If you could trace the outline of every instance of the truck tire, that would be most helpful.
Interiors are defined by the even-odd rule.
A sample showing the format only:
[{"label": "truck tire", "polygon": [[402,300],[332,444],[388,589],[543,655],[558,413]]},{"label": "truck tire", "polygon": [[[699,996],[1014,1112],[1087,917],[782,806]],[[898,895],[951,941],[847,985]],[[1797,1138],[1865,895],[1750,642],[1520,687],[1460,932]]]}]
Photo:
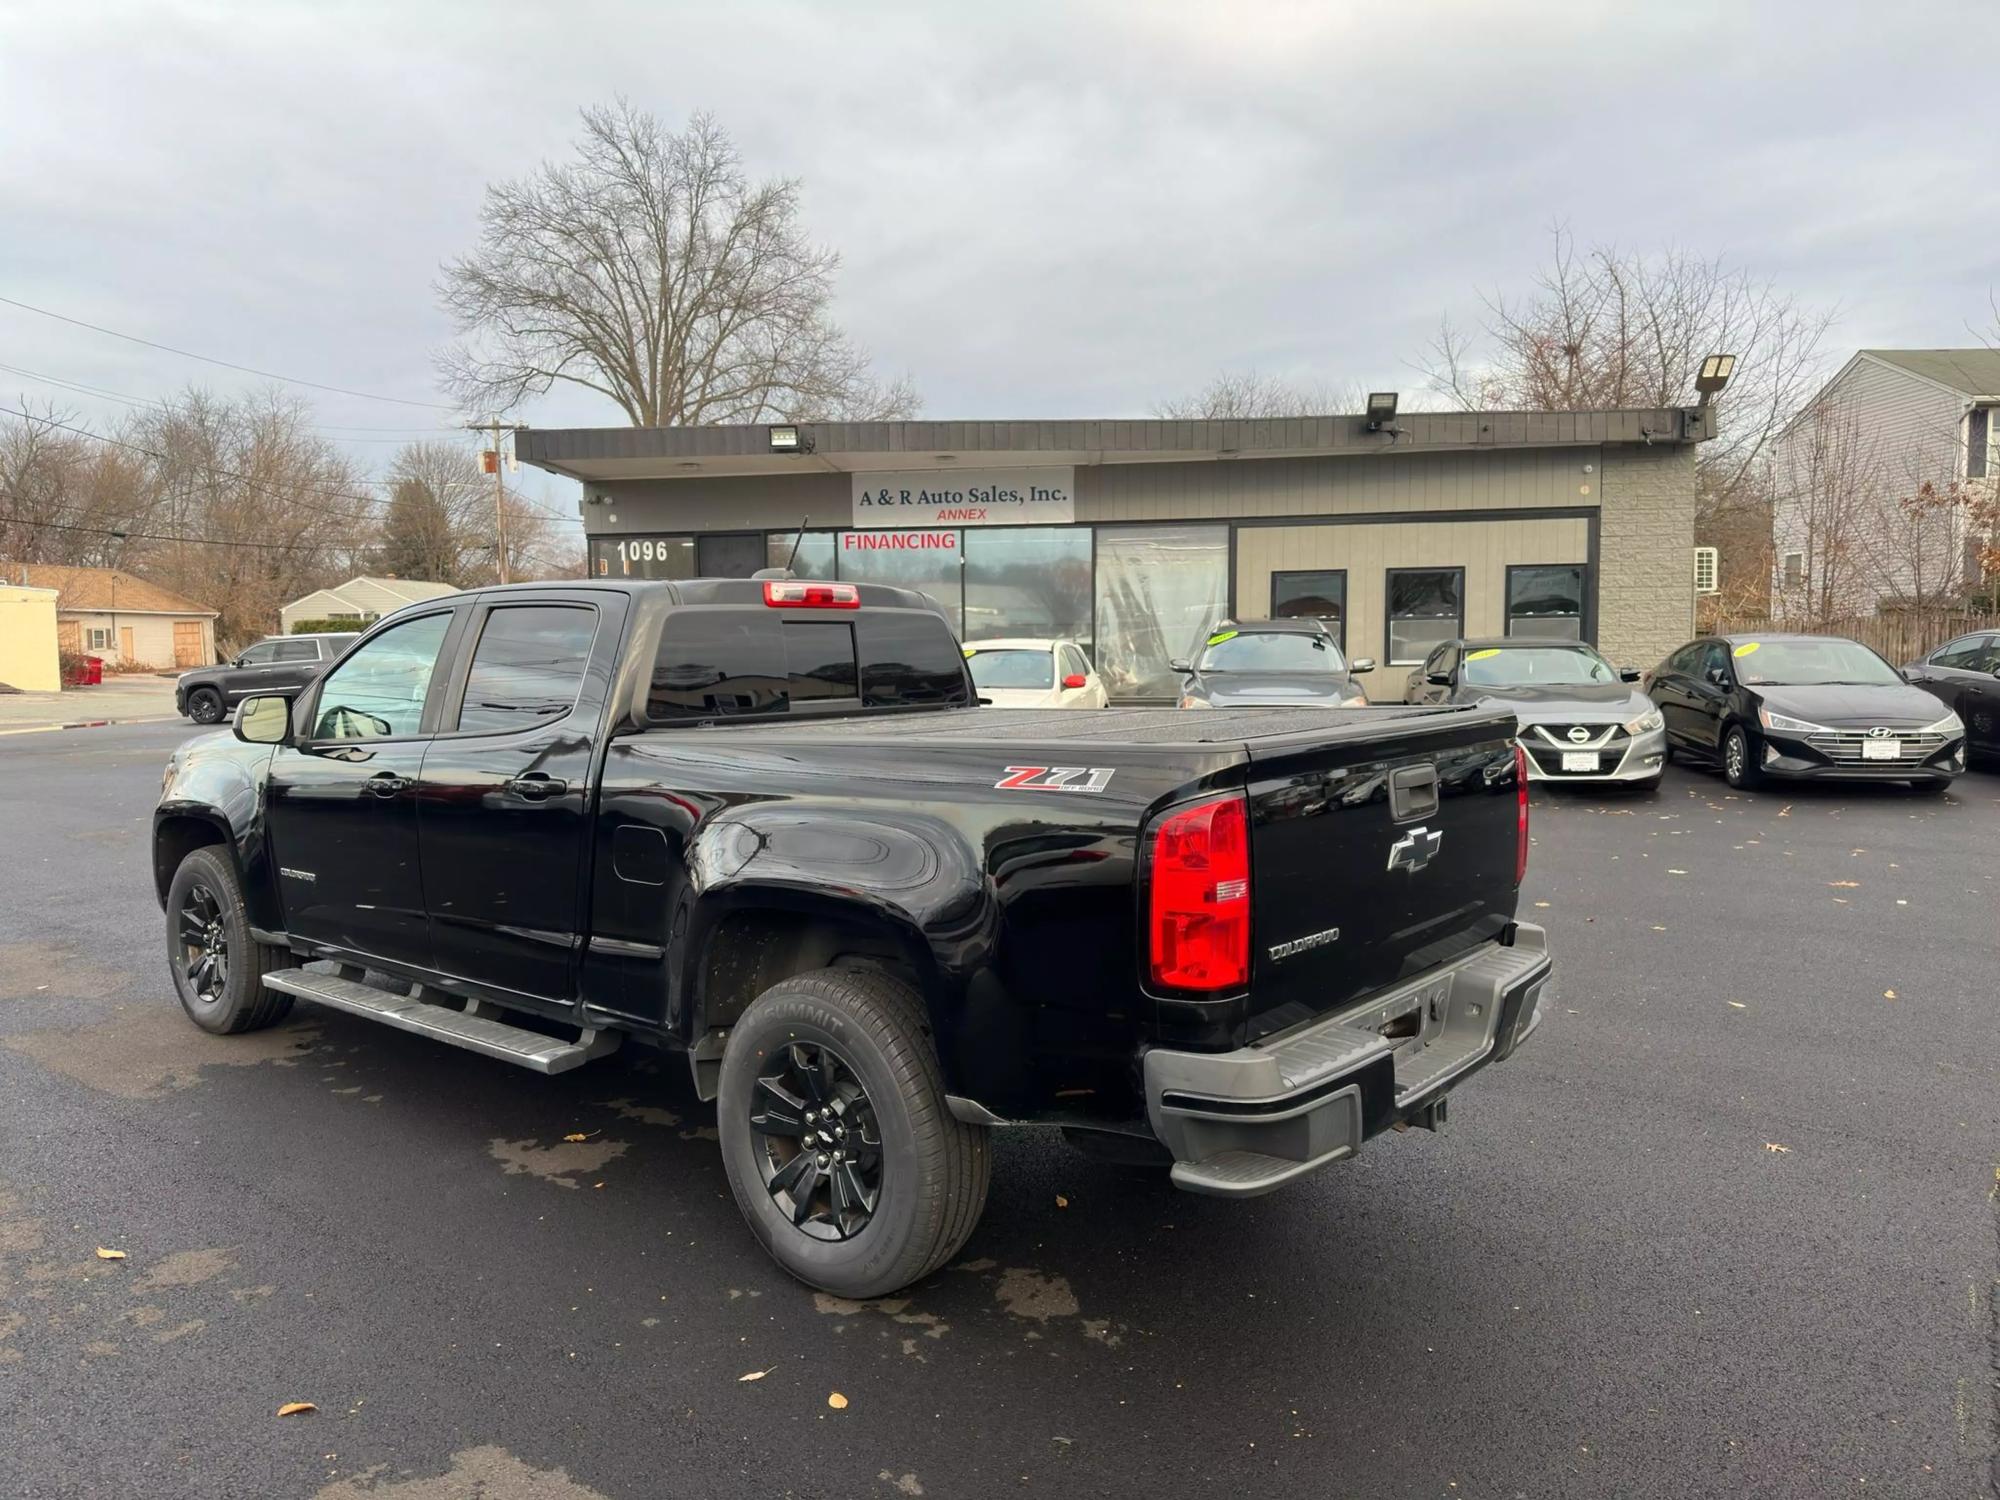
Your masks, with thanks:
[{"label": "truck tire", "polygon": [[759,995],[730,1033],[719,1076],[718,1129],[731,1190],[754,1235],[781,1267],[806,1284],[847,1298],[864,1299],[895,1292],[939,1268],[963,1245],[982,1214],[991,1178],[986,1129],[958,1121],[947,1107],[943,1078],[919,996],[906,982],[873,970],[823,969],[788,978]]},{"label": "truck tire", "polygon": [[178,997],[189,1018],[202,1029],[223,1036],[269,1027],[291,1010],[293,996],[264,988],[263,975],[294,963],[288,949],[256,942],[252,937],[238,874],[224,851],[211,845],[190,852],[175,871],[167,896],[167,944],[169,965]]},{"label": "truck tire", "polygon": [[220,693],[214,689],[205,687],[193,690],[187,697],[187,715],[193,722],[203,725],[211,725],[220,721],[224,714],[224,705]]}]

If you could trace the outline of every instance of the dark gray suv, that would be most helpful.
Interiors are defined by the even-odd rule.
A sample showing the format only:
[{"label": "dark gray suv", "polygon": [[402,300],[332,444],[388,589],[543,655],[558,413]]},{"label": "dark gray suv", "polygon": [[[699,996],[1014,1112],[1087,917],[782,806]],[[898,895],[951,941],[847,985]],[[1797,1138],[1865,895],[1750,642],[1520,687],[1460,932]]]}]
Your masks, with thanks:
[{"label": "dark gray suv", "polygon": [[358,632],[271,637],[248,647],[232,663],[187,671],[176,681],[176,710],[197,724],[215,724],[243,698],[267,692],[296,692],[312,681],[360,637]]}]

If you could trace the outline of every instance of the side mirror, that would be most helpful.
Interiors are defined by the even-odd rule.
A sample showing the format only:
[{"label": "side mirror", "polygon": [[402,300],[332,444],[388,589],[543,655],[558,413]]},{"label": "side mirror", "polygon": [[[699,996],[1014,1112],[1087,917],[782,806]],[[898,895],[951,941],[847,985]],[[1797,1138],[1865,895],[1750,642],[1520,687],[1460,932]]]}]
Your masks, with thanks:
[{"label": "side mirror", "polygon": [[1620,667],[1617,672],[1621,681],[1627,683],[1635,683],[1641,681],[1643,675],[1640,669],[1629,667]]},{"label": "side mirror", "polygon": [[1425,674],[1425,680],[1427,684],[1447,687],[1451,686],[1451,674],[1443,672],[1434,672]]},{"label": "side mirror", "polygon": [[1706,680],[1718,687],[1728,687],[1728,675],[1726,669],[1719,667],[1709,667],[1704,675]]},{"label": "side mirror", "polygon": [[1357,673],[1367,673],[1376,670],[1378,664],[1374,658],[1366,657],[1359,657],[1350,662],[1349,667],[1350,672]]},{"label": "side mirror", "polygon": [[1168,664],[1171,671],[1184,674],[1191,673],[1193,669],[1191,661],[1187,659],[1171,659]]},{"label": "side mirror", "polygon": [[280,694],[254,696],[246,699],[239,705],[234,722],[234,733],[236,738],[247,743],[273,745],[282,744],[288,739],[290,731],[291,702]]},{"label": "side mirror", "polygon": [[1072,690],[1084,688],[1087,684],[1087,679],[1084,674],[1072,673],[1063,677],[1061,684],[1063,688]]}]

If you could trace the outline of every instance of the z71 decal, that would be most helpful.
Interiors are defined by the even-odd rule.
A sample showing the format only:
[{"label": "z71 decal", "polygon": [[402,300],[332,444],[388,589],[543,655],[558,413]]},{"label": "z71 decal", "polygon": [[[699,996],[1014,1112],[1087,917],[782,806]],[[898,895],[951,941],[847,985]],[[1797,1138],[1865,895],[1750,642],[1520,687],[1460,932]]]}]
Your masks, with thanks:
[{"label": "z71 decal", "polygon": [[1097,793],[1106,789],[1116,768],[1074,767],[1008,766],[1004,777],[995,783],[996,790],[1032,790]]}]

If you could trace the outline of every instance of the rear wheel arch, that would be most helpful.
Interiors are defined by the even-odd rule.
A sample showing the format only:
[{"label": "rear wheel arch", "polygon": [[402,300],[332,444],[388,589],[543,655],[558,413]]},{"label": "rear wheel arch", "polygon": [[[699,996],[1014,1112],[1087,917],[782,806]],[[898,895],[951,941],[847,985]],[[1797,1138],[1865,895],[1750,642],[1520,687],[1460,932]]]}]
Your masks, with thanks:
[{"label": "rear wheel arch", "polygon": [[699,935],[689,959],[687,1033],[690,1039],[730,1027],[762,993],[790,977],[825,969],[872,969],[893,975],[926,997],[937,968],[916,930],[867,905],[793,892],[772,892],[766,901],[744,892],[695,928]]}]

